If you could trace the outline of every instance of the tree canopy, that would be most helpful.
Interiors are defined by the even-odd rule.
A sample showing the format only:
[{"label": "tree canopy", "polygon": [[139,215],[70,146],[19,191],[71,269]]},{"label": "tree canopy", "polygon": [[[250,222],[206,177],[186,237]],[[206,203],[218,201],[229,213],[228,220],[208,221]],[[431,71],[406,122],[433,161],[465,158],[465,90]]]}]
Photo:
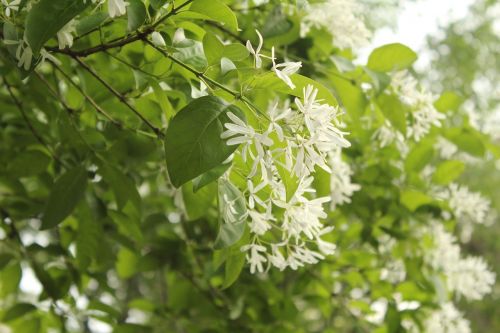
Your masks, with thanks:
[{"label": "tree canopy", "polygon": [[[419,55],[403,42],[377,46],[362,65],[357,59],[358,52],[369,42],[376,25],[365,2],[352,0],[298,1],[176,0],[2,0],[0,66],[0,332],[324,332],[471,332],[470,323],[462,310],[463,303],[484,300],[495,288],[495,272],[479,254],[470,251],[475,228],[487,233],[496,218],[498,171],[500,152],[498,138],[471,119],[469,105],[486,108],[499,101],[474,95],[467,85],[479,78],[481,61],[468,63],[470,67],[446,66],[462,59],[439,57],[440,86],[412,68]],[[432,40],[432,45],[463,43],[464,36],[452,29],[445,41]],[[493,177],[475,183],[479,170]],[[485,78],[494,85],[498,70]],[[451,79],[462,71],[461,80]]]}]

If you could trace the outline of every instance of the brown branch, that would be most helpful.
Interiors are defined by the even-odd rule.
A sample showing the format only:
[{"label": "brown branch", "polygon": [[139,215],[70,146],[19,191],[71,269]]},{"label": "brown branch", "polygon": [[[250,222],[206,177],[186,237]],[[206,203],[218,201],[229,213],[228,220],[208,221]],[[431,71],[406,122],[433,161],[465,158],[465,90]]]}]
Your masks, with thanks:
[{"label": "brown branch", "polygon": [[145,123],[160,139],[163,135],[162,131],[154,125],[148,120],[133,106],[129,103],[125,96],[120,93],[107,82],[103,79],[90,67],[77,56],[72,56],[79,64],[97,80],[104,86],[114,95],[119,99],[119,101],[125,105]]},{"label": "brown branch", "polygon": [[175,15],[183,8],[195,0],[187,0],[177,8],[173,8],[172,10],[150,26],[146,27],[143,31],[139,31],[133,34],[121,37],[111,41],[105,44],[101,44],[90,48],[81,50],[64,49],[60,50],[60,49],[56,47],[52,47],[46,49],[50,51],[56,53],[60,53],[69,55],[73,57],[86,57],[92,54],[104,51],[115,48],[119,48],[145,38],[149,35],[154,32],[156,27],[170,17]]}]

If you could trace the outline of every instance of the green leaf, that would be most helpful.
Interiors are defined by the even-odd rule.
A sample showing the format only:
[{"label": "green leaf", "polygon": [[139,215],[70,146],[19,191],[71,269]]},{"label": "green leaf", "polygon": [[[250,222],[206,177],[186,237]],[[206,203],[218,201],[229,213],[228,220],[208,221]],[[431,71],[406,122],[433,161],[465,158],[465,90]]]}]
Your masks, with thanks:
[{"label": "green leaf", "polygon": [[233,223],[221,223],[219,229],[218,235],[214,243],[214,249],[220,249],[228,247],[236,243],[243,236],[245,229],[246,225],[246,221],[242,221]]},{"label": "green leaf", "polygon": [[211,96],[205,96],[194,100],[176,114],[168,127],[165,140],[165,147],[167,168],[172,184],[177,187],[219,165],[231,155],[236,150],[237,145],[228,146],[220,136],[224,130],[224,123],[231,122],[226,113],[231,112],[240,118],[244,118],[241,110],[235,106],[225,104],[221,99]]},{"label": "green leaf", "polygon": [[402,332],[401,321],[401,316],[396,306],[393,302],[391,302],[388,307],[385,317],[384,321],[385,320],[387,327],[387,333],[397,333]]},{"label": "green leaf", "polygon": [[13,306],[6,311],[2,318],[3,322],[8,322],[20,317],[32,311],[36,310],[35,306],[29,303],[18,303]]},{"label": "green leaf", "polygon": [[128,4],[127,9],[128,23],[127,27],[128,31],[133,31],[139,29],[145,21],[147,16],[146,12],[146,8],[141,0],[127,0]]},{"label": "green leaf", "polygon": [[139,256],[135,253],[124,247],[122,247],[118,253],[116,265],[116,270],[119,277],[123,279],[127,279],[133,276],[137,272],[137,268],[139,263]]},{"label": "green leaf", "polygon": [[86,7],[90,5],[91,1],[59,0],[41,0],[32,4],[32,8],[28,12],[25,24],[25,34],[28,42],[32,49],[34,54],[36,55],[47,41],[55,35],[63,27],[76,16],[82,12]]},{"label": "green leaf", "polygon": [[237,19],[235,15],[229,7],[222,2],[218,0],[195,0],[190,6],[189,10],[202,14],[215,21],[219,22],[226,27],[235,32],[239,31],[238,30],[238,24]]},{"label": "green leaf", "polygon": [[434,152],[433,147],[430,143],[426,142],[422,142],[416,146],[411,150],[407,156],[405,163],[405,170],[408,172],[419,172],[429,163],[433,156]]},{"label": "green leaf", "polygon": [[210,170],[195,178],[192,183],[193,183],[193,192],[196,192],[195,193],[202,188],[212,182],[216,180],[225,173],[225,171],[229,168],[231,164],[229,163],[225,163],[227,164],[222,164]]},{"label": "green leaf", "polygon": [[245,254],[243,253],[237,249],[232,250],[226,261],[225,266],[225,273],[222,288],[225,289],[231,286],[238,278],[244,266],[245,262]]},{"label": "green leaf", "polygon": [[372,70],[380,72],[387,72],[401,70],[409,67],[417,60],[417,54],[405,45],[398,43],[392,43],[394,44],[389,44],[376,48],[369,56],[367,67]]},{"label": "green leaf", "polygon": [[407,107],[400,101],[398,97],[393,95],[382,94],[378,97],[377,101],[383,114],[390,122],[392,126],[398,130],[403,134],[406,135],[406,131],[407,127],[406,117]]},{"label": "green leaf", "polygon": [[109,17],[107,13],[103,12],[97,12],[97,13],[87,16],[86,16],[79,20],[76,26],[76,31],[77,35],[82,35],[88,33],[94,29],[98,27]]},{"label": "green leaf", "polygon": [[413,190],[406,190],[401,193],[400,200],[403,205],[407,207],[410,211],[414,211],[421,206],[428,204],[434,201],[433,200],[433,199],[427,195],[419,191]]},{"label": "green leaf", "polygon": [[0,271],[0,297],[4,297],[8,295],[17,291],[21,278],[22,273],[21,268],[19,263],[14,263],[7,266]]},{"label": "green leaf", "polygon": [[248,57],[249,53],[248,49],[243,45],[238,43],[233,43],[224,46],[223,52],[222,56],[230,59],[234,61],[240,61]]},{"label": "green leaf", "polygon": [[373,83],[373,85],[377,93],[380,93],[384,91],[387,86],[389,86],[389,85],[391,81],[391,77],[387,74],[370,70],[369,68],[363,67],[364,72],[370,77]]},{"label": "green leaf", "polygon": [[103,178],[111,187],[116,198],[117,206],[119,210],[123,209],[128,202],[132,203],[139,213],[141,209],[141,198],[136,186],[133,180],[127,176],[119,169],[104,162],[100,162],[99,167],[99,172],[103,177]]},{"label": "green leaf", "polygon": [[0,253],[0,271],[9,264],[12,259],[14,259],[14,256],[10,254],[6,253]]},{"label": "green leaf", "polygon": [[122,213],[117,211],[109,210],[108,213],[112,220],[118,227],[119,232],[130,239],[135,241],[142,242],[143,238],[141,229],[140,222],[137,217]]},{"label": "green leaf", "polygon": [[220,216],[224,217],[227,215],[223,212],[231,211],[234,218],[232,221],[225,221],[221,218],[219,228],[219,232],[214,244],[214,249],[219,249],[228,247],[234,244],[240,240],[244,233],[246,225],[246,219],[247,215],[246,202],[244,197],[240,190],[227,180],[225,179],[219,179],[219,194]]},{"label": "green leaf", "polygon": [[333,75],[332,74],[329,78],[336,92],[336,96],[340,99],[339,100],[342,104],[347,110],[349,115],[354,119],[359,119],[362,115],[364,111],[367,104],[367,100],[365,95],[361,89],[357,86],[346,80]]},{"label": "green leaf", "polygon": [[458,178],[462,174],[465,169],[465,165],[463,162],[456,160],[449,160],[451,161],[446,161],[440,164],[439,165],[433,175],[432,178],[435,183],[442,185],[446,185]]},{"label": "green leaf", "polygon": [[165,114],[167,118],[167,120],[170,120],[174,115],[174,110],[168,98],[166,93],[160,85],[155,79],[152,78],[148,81],[154,91],[155,97],[162,110]]},{"label": "green leaf", "polygon": [[211,184],[194,193],[193,186],[190,182],[182,186],[182,191],[184,203],[188,219],[191,220],[195,220],[200,218],[206,215],[207,211],[210,207],[215,206],[216,197],[217,193],[217,188],[216,184]]},{"label": "green leaf", "polygon": [[443,112],[453,111],[457,111],[460,106],[464,101],[463,97],[460,96],[453,92],[447,91],[446,91],[441,94],[441,96],[435,101],[434,105],[438,111]]},{"label": "green leaf", "polygon": [[206,58],[209,65],[213,65],[219,63],[224,51],[224,45],[220,41],[213,33],[207,32],[204,37],[202,43],[203,41],[203,47]]},{"label": "green leaf", "polygon": [[461,131],[450,131],[446,136],[449,140],[453,142],[459,149],[468,153],[474,156],[483,157],[486,151],[486,148],[484,144],[479,135],[471,130],[465,129]]},{"label": "green leaf", "polygon": [[12,160],[8,167],[8,171],[12,176],[17,177],[23,177],[36,175],[45,171],[50,163],[50,157],[43,153],[37,150],[31,151],[26,151],[19,154]]},{"label": "green leaf", "polygon": [[44,210],[41,229],[46,229],[54,227],[70,215],[82,197],[85,191],[87,182],[87,172],[83,166],[77,166],[63,174],[54,184]]}]

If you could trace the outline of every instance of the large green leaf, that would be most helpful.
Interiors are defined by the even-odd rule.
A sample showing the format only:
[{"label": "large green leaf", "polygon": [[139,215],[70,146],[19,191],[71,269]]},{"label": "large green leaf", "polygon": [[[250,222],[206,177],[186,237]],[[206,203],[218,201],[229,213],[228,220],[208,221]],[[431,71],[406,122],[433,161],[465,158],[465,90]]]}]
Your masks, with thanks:
[{"label": "large green leaf", "polygon": [[128,23],[127,27],[128,31],[132,31],[138,29],[145,21],[147,16],[146,9],[143,2],[140,0],[128,0],[129,6],[128,4],[127,11]]},{"label": "large green leaf", "polygon": [[403,205],[407,207],[410,211],[414,211],[421,206],[428,204],[433,202],[432,198],[425,194],[419,191],[415,190],[406,190],[401,193],[401,195],[400,200]]},{"label": "large green leaf", "polygon": [[461,161],[455,160],[449,160],[451,161],[446,161],[438,165],[438,166],[432,177],[433,181],[438,184],[443,185],[448,184],[460,176],[463,172],[465,168],[465,164]]},{"label": "large green leaf", "polygon": [[70,0],[41,0],[33,4],[32,8],[28,12],[25,24],[25,33],[28,42],[32,49],[34,54],[37,54],[46,42],[51,38],[72,19],[84,10],[92,1]]},{"label": "large green leaf", "polygon": [[218,0],[195,0],[192,4],[189,9],[192,11],[202,14],[215,21],[219,22],[228,28],[234,31],[238,31],[238,24],[237,19],[235,15],[229,7],[222,2]]},{"label": "large green leaf", "polygon": [[417,54],[407,46],[399,43],[395,43],[391,44],[388,44],[375,49],[369,56],[367,67],[372,70],[382,72],[386,72],[404,69],[410,67],[417,58]]},{"label": "large green leaf", "polygon": [[87,172],[83,166],[77,166],[63,174],[54,184],[44,210],[42,221],[42,229],[52,228],[61,222],[69,215],[70,215],[84,194],[87,182]]},{"label": "large green leaf", "polygon": [[220,40],[213,34],[207,31],[203,39],[203,47],[206,58],[209,65],[217,64],[220,60],[223,54],[224,50],[224,46]]},{"label": "large green leaf", "polygon": [[211,96],[204,96],[193,101],[176,114],[167,130],[165,141],[165,145],[167,168],[172,184],[177,187],[219,165],[236,150],[237,145],[228,146],[220,136],[224,130],[224,123],[231,122],[226,113],[231,112],[240,118],[244,118],[241,110],[235,106],[225,104],[221,99]]}]

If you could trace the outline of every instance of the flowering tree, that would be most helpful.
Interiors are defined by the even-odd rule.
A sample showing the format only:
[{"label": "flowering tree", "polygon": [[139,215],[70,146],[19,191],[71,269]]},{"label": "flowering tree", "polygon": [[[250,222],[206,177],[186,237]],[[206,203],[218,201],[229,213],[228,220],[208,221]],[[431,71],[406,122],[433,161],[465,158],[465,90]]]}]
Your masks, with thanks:
[{"label": "flowering tree", "polygon": [[366,64],[353,63],[356,53],[372,35],[364,23],[363,6],[353,0],[304,1],[140,0],[2,0],[1,102],[0,181],[0,268],[0,331],[15,332],[401,332],[470,332],[469,323],[453,303],[458,299],[479,300],[491,292],[496,277],[482,258],[465,254],[460,245],[469,241],[475,225],[489,225],[496,216],[487,197],[461,184],[461,176],[471,163],[500,158],[500,148],[462,116],[458,95],[448,92],[437,97],[418,82],[411,67],[418,55],[404,44],[390,44],[374,49]]}]

